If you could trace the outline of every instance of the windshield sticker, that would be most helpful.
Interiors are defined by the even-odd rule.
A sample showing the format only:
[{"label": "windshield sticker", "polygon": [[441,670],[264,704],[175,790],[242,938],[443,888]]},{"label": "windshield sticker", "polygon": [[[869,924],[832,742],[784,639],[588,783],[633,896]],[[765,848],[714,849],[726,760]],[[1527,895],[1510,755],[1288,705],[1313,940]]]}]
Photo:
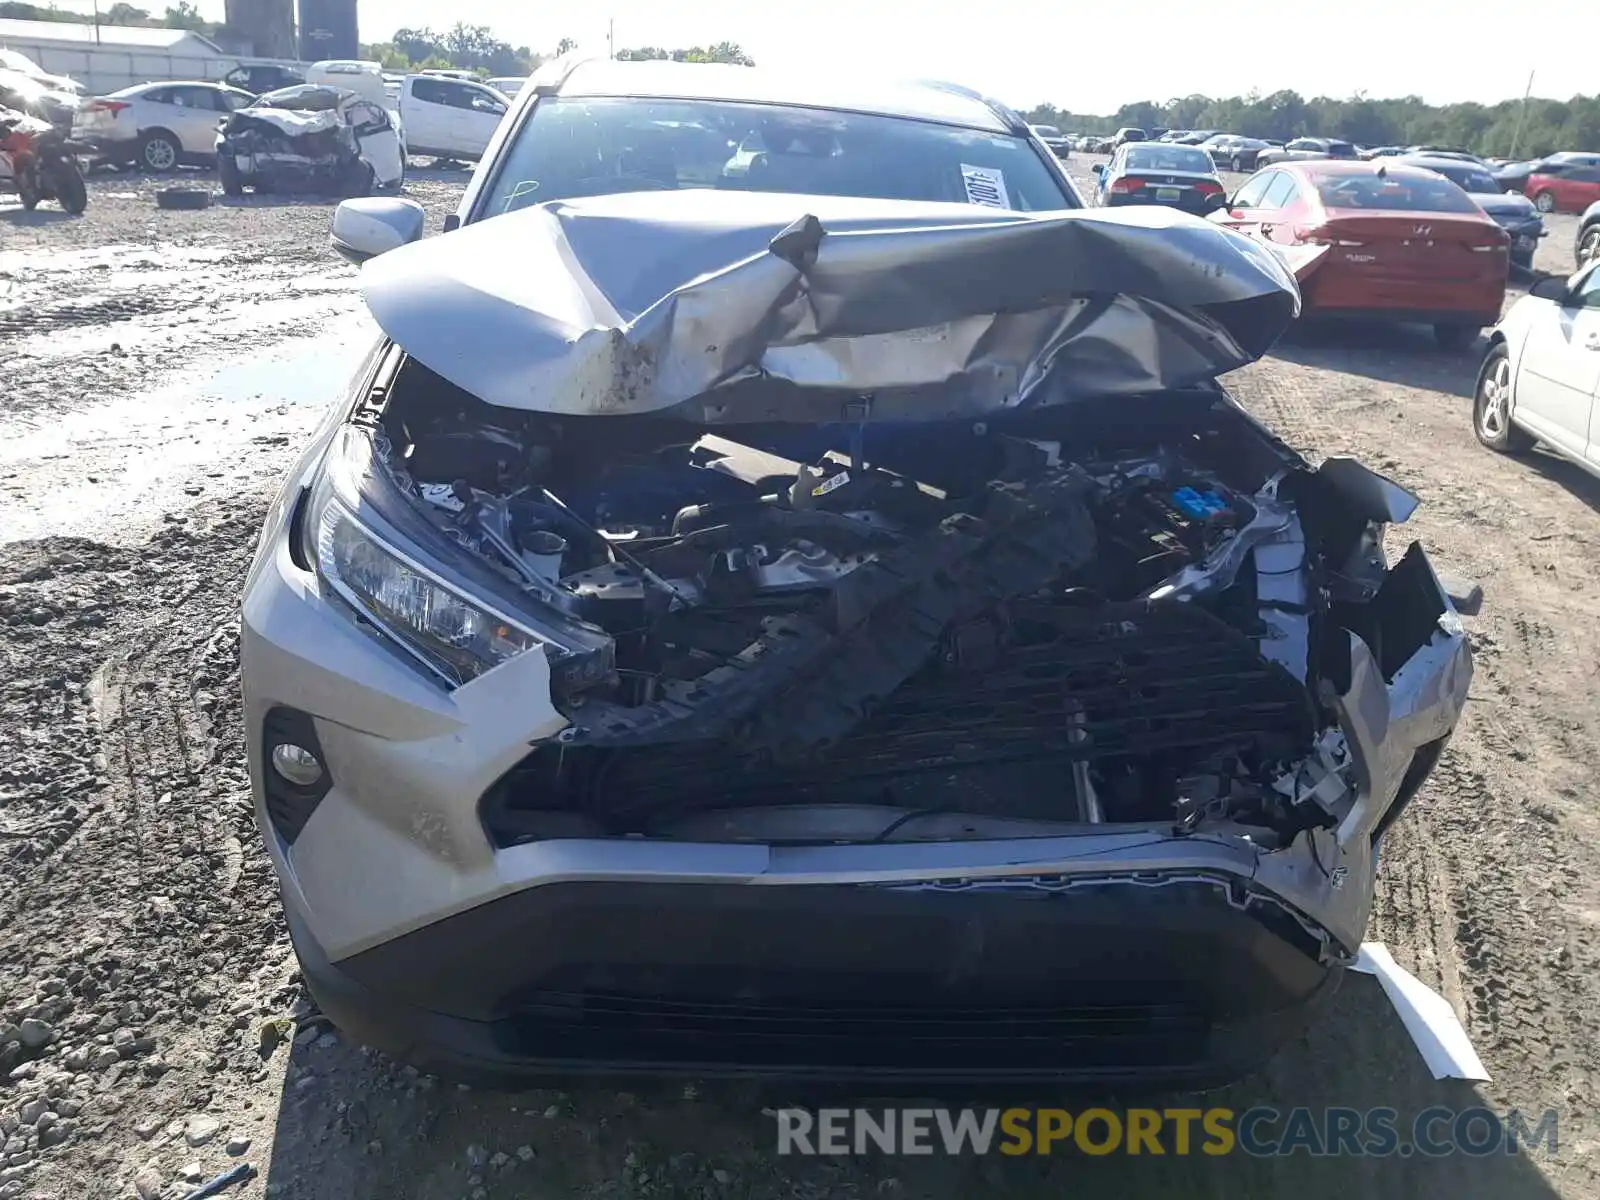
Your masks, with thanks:
[{"label": "windshield sticker", "polygon": [[1007,209],[1011,208],[1003,173],[998,169],[962,163],[960,167],[968,202],[972,204]]}]

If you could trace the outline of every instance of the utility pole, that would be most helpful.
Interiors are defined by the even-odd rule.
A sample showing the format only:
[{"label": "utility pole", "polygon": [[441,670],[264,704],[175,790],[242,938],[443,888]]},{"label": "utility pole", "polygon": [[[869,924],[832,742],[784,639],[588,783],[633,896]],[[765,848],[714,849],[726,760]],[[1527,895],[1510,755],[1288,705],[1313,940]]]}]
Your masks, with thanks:
[{"label": "utility pole", "polygon": [[94,25],[95,41],[97,45],[101,44],[100,13],[98,0],[94,0],[93,9],[93,21]]},{"label": "utility pole", "polygon": [[1534,71],[1530,70],[1530,74],[1513,139],[1510,157],[1515,160],[1517,155],[1517,150],[1525,123],[1534,77]]},{"label": "utility pole", "polygon": [[608,59],[614,59],[614,17],[608,20]]}]

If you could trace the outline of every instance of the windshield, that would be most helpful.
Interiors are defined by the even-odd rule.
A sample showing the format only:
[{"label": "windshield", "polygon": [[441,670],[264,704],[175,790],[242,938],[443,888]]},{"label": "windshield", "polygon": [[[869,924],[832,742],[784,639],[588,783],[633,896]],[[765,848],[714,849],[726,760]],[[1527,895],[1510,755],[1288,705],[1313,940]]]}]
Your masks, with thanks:
[{"label": "windshield", "polygon": [[556,97],[543,99],[513,137],[489,189],[483,213],[492,216],[545,201],[621,192],[710,188],[981,204],[1023,211],[1059,210],[1080,205],[1025,138],[910,119],[827,110],[698,100]]},{"label": "windshield", "polygon": [[1448,180],[1439,178],[1354,175],[1321,178],[1317,182],[1318,192],[1324,207],[1388,211],[1477,212],[1477,206],[1460,188]]},{"label": "windshield", "polygon": [[1469,193],[1500,193],[1502,189],[1485,169],[1471,164],[1431,163],[1426,168],[1446,177]]},{"label": "windshield", "polygon": [[1147,143],[1142,143],[1126,152],[1125,167],[1132,170],[1191,172],[1209,174],[1214,170],[1209,155],[1193,147]]}]

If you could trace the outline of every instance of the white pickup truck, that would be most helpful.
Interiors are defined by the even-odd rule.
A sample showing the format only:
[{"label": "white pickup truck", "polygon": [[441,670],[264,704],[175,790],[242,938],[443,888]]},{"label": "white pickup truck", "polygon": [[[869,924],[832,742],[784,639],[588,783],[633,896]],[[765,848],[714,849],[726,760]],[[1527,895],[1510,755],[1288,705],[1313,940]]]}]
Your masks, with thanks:
[{"label": "white pickup truck", "polygon": [[510,104],[508,97],[486,84],[443,76],[414,74],[406,76],[400,88],[399,109],[408,154],[447,159],[474,160],[480,158]]}]

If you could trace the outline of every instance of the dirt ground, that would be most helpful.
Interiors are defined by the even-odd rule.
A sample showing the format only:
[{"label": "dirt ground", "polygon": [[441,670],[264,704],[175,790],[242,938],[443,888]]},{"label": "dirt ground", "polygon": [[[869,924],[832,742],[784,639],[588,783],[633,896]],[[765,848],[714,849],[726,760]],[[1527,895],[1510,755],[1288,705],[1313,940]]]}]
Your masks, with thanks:
[{"label": "dirt ground", "polygon": [[[1228,381],[1242,401],[1309,456],[1351,452],[1420,493],[1425,505],[1390,548],[1419,537],[1443,568],[1480,580],[1487,599],[1470,626],[1478,668],[1465,721],[1429,785],[1387,843],[1373,937],[1452,1001],[1495,1080],[1479,1087],[1435,1082],[1374,982],[1350,977],[1326,1020],[1260,1075],[1206,1097],[1165,1097],[1164,1104],[1390,1107],[1407,1116],[1430,1105],[1560,1112],[1555,1156],[1286,1158],[809,1159],[778,1158],[769,1108],[813,1098],[783,1089],[684,1083],[631,1093],[592,1084],[507,1096],[459,1089],[395,1066],[330,1032],[304,1001],[250,810],[237,696],[236,601],[268,493],[370,334],[349,269],[326,251],[327,205],[248,201],[190,214],[158,211],[146,181],[97,176],[86,218],[21,213],[0,194],[0,1017],[0,1198],[172,1197],[240,1161],[259,1174],[229,1196],[419,1200],[501,1197],[699,1198],[1185,1196],[1600,1197],[1595,1113],[1600,1066],[1600,811],[1593,782],[1600,741],[1594,674],[1600,659],[1600,483],[1541,452],[1513,461],[1476,444],[1468,420],[1476,356],[1441,354],[1423,331],[1298,336]],[[436,227],[462,180],[439,173],[408,184]],[[1557,218],[1539,265],[1570,266],[1571,219]]]}]

